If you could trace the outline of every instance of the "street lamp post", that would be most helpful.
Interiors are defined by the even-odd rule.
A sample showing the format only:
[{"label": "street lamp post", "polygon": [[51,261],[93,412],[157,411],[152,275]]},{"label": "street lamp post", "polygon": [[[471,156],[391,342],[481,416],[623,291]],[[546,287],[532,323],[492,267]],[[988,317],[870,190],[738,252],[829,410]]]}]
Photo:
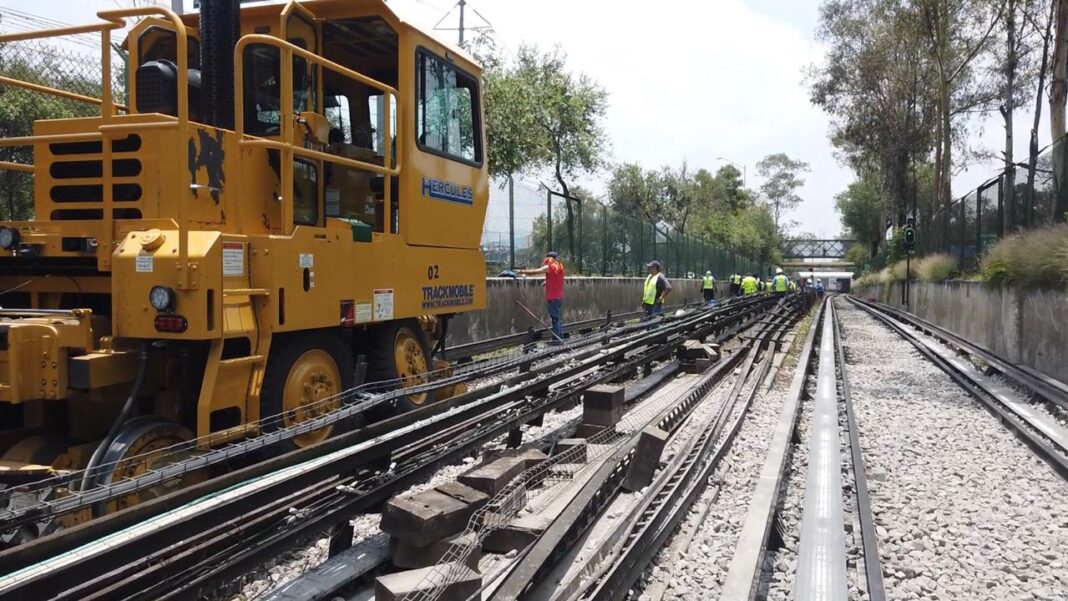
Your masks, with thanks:
[{"label": "street lamp post", "polygon": [[743,174],[743,187],[746,187],[747,183],[746,164],[739,164],[734,161],[724,157],[717,157],[716,160],[724,161],[736,167],[741,167]]}]

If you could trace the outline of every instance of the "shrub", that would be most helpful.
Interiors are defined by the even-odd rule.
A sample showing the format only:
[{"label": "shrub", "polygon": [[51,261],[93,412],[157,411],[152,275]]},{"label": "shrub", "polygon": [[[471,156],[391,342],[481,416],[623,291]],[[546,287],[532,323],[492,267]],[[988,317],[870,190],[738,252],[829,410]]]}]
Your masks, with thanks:
[{"label": "shrub", "polygon": [[853,263],[856,269],[863,268],[868,263],[871,258],[869,250],[863,245],[858,243],[854,243],[848,249],[845,256],[845,260]]},{"label": "shrub", "polygon": [[996,286],[1014,286],[1028,288],[1068,288],[1068,224],[1057,224],[1006,237],[998,242],[981,261],[981,274],[983,282]]},{"label": "shrub", "polygon": [[892,265],[900,260],[904,259],[904,228],[894,228],[894,230],[891,241],[887,244],[887,264]]},{"label": "shrub", "polygon": [[927,282],[941,282],[949,279],[957,272],[957,263],[955,259],[946,254],[938,253],[937,254],[929,255],[919,260],[916,266],[916,273],[920,280]]},{"label": "shrub", "polygon": [[[906,279],[906,260],[899,260],[888,267],[892,275],[892,282],[903,281]],[[911,261],[908,265],[909,273],[912,279],[917,278],[917,261]]]},{"label": "shrub", "polygon": [[878,275],[872,272],[865,272],[853,282],[853,287],[870,287],[879,284]]}]

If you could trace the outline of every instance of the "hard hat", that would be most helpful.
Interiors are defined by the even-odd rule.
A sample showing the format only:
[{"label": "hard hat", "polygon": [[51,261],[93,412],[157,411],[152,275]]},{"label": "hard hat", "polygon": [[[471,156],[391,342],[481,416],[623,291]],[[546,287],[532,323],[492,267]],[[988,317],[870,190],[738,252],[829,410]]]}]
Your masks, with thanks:
[{"label": "hard hat", "polygon": [[555,258],[553,259],[558,258],[558,253],[555,251],[550,251],[545,254],[546,257]]},{"label": "hard hat", "polygon": [[658,271],[662,269],[662,267],[659,261],[655,260],[653,260],[646,265],[647,268],[656,268]]},{"label": "hard hat", "polygon": [[710,271],[706,271],[706,275],[711,276],[712,274],[713,273],[709,270]]},{"label": "hard hat", "polygon": [[776,268],[776,274],[782,274],[783,272],[782,268]]}]

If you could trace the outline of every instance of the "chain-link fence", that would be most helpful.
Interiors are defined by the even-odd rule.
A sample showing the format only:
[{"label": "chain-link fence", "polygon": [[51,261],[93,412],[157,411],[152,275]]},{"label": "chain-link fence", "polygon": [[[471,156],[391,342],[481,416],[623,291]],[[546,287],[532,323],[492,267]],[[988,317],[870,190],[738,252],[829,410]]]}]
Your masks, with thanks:
[{"label": "chain-link fence", "polygon": [[[58,38],[32,39],[0,44],[0,75],[15,80],[48,87],[91,99],[100,99],[102,90],[101,41],[99,33],[84,33]],[[64,98],[12,85],[0,84],[0,139],[33,135],[34,121],[92,116],[101,114],[99,105],[72,98]],[[0,219],[11,220],[31,219],[33,215],[33,178],[29,172],[7,169],[0,172]],[[35,21],[32,17],[13,9],[4,9],[0,19],[0,30],[4,33],[23,33],[30,30],[65,26],[57,22]],[[111,47],[112,77],[111,87],[114,101],[119,104],[125,103],[126,93],[125,52]],[[24,165],[33,164],[32,148],[28,146],[5,146],[0,149],[0,161]]]},{"label": "chain-link fence", "polygon": [[624,215],[596,201],[570,197],[529,182],[503,180],[493,185],[482,241],[487,260],[487,275],[497,275],[505,271],[540,265],[542,257],[551,249],[559,252],[571,275],[640,276],[645,274],[647,262],[658,259],[668,277],[679,277],[711,271],[721,280],[734,272],[763,273],[764,266],[754,260],[740,256],[699,237],[678,233],[666,223],[653,223]]},{"label": "chain-link fence", "polygon": [[939,252],[955,257],[961,272],[976,271],[984,254],[1005,235],[1065,220],[1068,212],[1068,185],[1064,185],[1068,152],[1068,142],[1063,138],[1039,154],[1035,167],[1032,185],[1028,181],[1029,166],[1023,162],[1011,170],[1002,172],[917,224],[917,255],[924,255]]}]

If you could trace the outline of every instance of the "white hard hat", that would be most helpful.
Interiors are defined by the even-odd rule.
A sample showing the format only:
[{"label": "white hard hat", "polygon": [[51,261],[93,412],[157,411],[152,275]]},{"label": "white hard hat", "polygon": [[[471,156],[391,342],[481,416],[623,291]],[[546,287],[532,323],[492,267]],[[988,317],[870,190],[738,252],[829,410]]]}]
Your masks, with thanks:
[{"label": "white hard hat", "polygon": [[710,271],[706,271],[706,275],[711,276],[712,274],[713,273],[709,270]]},{"label": "white hard hat", "polygon": [[783,272],[782,268],[776,268],[776,274],[782,274]]}]

